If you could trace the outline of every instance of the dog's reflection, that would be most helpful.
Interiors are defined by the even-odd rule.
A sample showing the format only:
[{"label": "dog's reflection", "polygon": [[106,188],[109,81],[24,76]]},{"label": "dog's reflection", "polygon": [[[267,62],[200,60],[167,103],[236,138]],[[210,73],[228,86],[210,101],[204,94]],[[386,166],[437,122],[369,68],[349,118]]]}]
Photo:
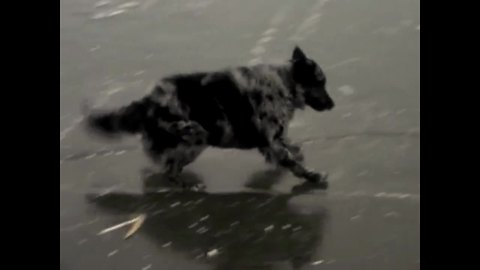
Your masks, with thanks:
[{"label": "dog's reflection", "polygon": [[[279,263],[288,263],[294,269],[299,269],[316,258],[312,257],[321,243],[323,230],[327,215],[326,209],[322,207],[308,214],[301,214],[302,210],[292,206],[288,201],[299,193],[276,195],[265,192],[244,192],[217,194],[209,194],[205,192],[181,191],[155,192],[160,186],[152,187],[153,183],[160,183],[159,176],[151,175],[145,179],[146,191],[143,195],[120,193],[112,193],[97,197],[89,196],[94,206],[104,211],[121,214],[145,213],[147,217],[138,233],[154,241],[160,247],[168,243],[172,249],[185,254],[189,258],[199,260],[213,264],[216,269],[270,269]],[[274,180],[256,176],[249,182],[249,186],[267,187],[262,180],[273,184]],[[186,174],[192,182],[201,181],[193,174]],[[208,256],[213,254],[212,249],[220,253],[216,256]]]}]

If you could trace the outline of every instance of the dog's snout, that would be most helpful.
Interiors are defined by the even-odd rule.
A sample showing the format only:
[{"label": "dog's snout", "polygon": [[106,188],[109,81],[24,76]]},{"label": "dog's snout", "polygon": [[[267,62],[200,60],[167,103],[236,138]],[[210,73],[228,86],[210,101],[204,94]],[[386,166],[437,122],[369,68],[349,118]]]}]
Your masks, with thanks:
[{"label": "dog's snout", "polygon": [[328,96],[327,96],[322,99],[322,103],[323,103],[326,109],[331,110],[335,105],[333,100]]},{"label": "dog's snout", "polygon": [[334,108],[335,106],[335,105],[334,101],[330,99],[328,103],[327,108],[330,110]]}]

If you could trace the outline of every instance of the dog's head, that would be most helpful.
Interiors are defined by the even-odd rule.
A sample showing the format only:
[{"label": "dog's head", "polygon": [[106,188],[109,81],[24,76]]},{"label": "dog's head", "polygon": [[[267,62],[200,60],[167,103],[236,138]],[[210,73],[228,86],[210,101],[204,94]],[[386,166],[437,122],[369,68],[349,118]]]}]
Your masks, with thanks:
[{"label": "dog's head", "polygon": [[311,59],[307,58],[304,52],[299,47],[295,47],[291,60],[292,64],[292,74],[294,82],[303,89],[305,101],[306,104],[317,111],[331,110],[334,106],[334,102],[326,91],[326,78],[321,68]]}]

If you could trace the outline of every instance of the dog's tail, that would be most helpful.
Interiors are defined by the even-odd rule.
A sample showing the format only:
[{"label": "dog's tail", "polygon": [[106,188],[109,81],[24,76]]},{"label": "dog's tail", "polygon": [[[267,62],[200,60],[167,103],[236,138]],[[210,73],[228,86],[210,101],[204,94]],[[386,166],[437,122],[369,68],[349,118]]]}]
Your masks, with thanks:
[{"label": "dog's tail", "polygon": [[105,112],[95,111],[87,113],[85,118],[87,129],[89,130],[109,137],[122,134],[135,134],[140,132],[143,126],[146,114],[146,106],[147,100],[143,98],[142,100],[136,101],[115,111]]}]

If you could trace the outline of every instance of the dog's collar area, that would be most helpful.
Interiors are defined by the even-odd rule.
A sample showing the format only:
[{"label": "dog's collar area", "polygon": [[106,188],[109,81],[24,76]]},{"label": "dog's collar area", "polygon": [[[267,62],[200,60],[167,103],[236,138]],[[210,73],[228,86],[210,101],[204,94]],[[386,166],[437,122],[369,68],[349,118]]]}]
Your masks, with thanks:
[{"label": "dog's collar area", "polygon": [[300,108],[301,109],[305,107],[305,101],[304,94],[303,94],[305,90],[303,88],[300,84],[294,83],[292,88],[290,90],[291,93],[290,93],[293,104],[296,108]]}]

